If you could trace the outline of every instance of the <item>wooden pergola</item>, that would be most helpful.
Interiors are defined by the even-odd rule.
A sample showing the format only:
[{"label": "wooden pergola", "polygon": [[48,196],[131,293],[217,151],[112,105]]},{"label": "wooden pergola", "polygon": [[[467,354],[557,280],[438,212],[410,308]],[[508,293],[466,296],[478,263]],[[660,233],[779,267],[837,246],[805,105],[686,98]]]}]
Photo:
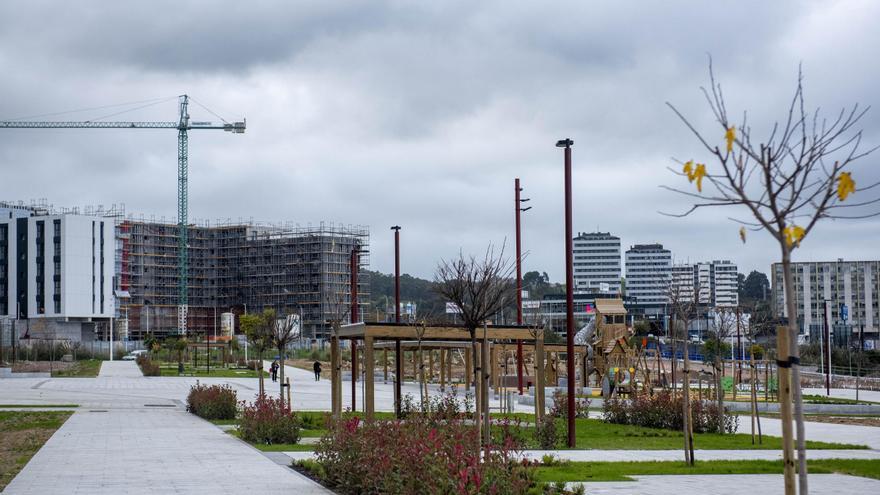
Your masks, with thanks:
[{"label": "wooden pergola", "polygon": [[[440,326],[387,323],[354,323],[339,327],[331,337],[331,368],[332,414],[338,418],[342,410],[342,378],[339,340],[362,341],[364,348],[364,410],[368,420],[373,419],[375,411],[374,394],[375,372],[375,350],[380,344],[383,348],[391,343],[395,346],[397,372],[393,374],[396,394],[395,411],[399,414],[402,355],[404,344],[411,349],[421,344],[423,349],[430,347],[448,349],[465,347],[470,348],[471,341],[470,332],[462,326]],[[544,355],[543,330],[522,326],[488,326],[476,330],[478,357],[486,354],[482,349],[490,350],[492,346],[501,345],[515,346],[517,341],[534,345],[536,369],[543,369]],[[544,373],[538,373],[536,377],[536,415],[542,416],[544,399]],[[353,384],[358,374],[355,355],[351,363]],[[488,373],[490,369],[477,363],[483,373]],[[471,353],[465,353],[466,361],[471,361]],[[479,380],[476,396],[479,400]]]}]

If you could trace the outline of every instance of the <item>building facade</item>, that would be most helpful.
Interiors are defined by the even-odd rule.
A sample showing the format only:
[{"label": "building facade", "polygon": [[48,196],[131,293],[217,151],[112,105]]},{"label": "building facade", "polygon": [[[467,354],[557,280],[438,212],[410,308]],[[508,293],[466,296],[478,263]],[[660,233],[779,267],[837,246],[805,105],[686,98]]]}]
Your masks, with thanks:
[{"label": "building facade", "polygon": [[619,237],[614,236],[607,232],[595,232],[593,233],[580,233],[573,240],[573,266],[574,288],[576,292],[600,292],[612,294],[621,294],[621,246]]},{"label": "building facade", "polygon": [[641,315],[664,315],[668,301],[669,289],[672,278],[672,253],[660,244],[644,244],[633,246],[625,252],[626,295],[634,301],[632,305],[634,310]]},{"label": "building facade", "polygon": [[737,276],[738,272],[737,265],[727,260],[716,260],[709,262],[704,262],[689,264],[676,264],[672,266],[672,284],[673,290],[681,300],[694,301],[704,307],[734,307],[739,305]]},{"label": "building facade", "polygon": [[[863,338],[873,349],[879,337],[878,330],[880,323],[880,301],[878,291],[880,284],[880,261],[846,261],[840,259],[832,262],[802,262],[792,263],[797,314],[793,316],[797,319],[802,334],[817,340],[827,322],[837,345],[855,344],[859,331],[863,331]],[[789,317],[784,301],[785,294],[782,263],[774,263],[771,268],[772,303],[777,317]]]},{"label": "building facade", "polygon": [[95,331],[95,323],[108,322],[115,309],[113,293],[114,261],[114,223],[112,218],[56,212],[45,209],[0,203],[0,317],[31,321],[25,328],[29,338],[49,338],[81,340],[84,334]]},{"label": "building facade", "polygon": [[[351,254],[355,248],[366,254],[370,235],[366,228],[320,224],[315,227],[272,226],[251,224],[191,227],[188,233],[189,253],[187,332],[199,335],[220,335],[219,318],[222,313],[231,312],[238,315],[272,309],[279,313],[302,315],[304,336],[326,338],[334,319],[349,321]],[[140,221],[128,219],[118,224],[118,286],[121,296],[121,316],[125,319],[130,337],[137,339],[148,333],[163,335],[177,332],[178,292],[178,226],[174,224]],[[369,279],[358,277],[359,320],[368,309]],[[365,254],[360,254],[359,259],[362,268],[369,261]]]}]

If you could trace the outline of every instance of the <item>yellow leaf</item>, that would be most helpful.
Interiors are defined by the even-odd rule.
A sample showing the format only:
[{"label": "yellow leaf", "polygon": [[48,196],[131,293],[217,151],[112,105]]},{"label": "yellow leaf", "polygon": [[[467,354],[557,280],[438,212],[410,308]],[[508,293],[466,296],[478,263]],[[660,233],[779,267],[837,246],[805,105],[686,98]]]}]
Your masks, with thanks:
[{"label": "yellow leaf", "polygon": [[728,153],[732,152],[733,148],[733,144],[736,138],[736,133],[735,128],[736,127],[732,126],[726,130],[725,136],[727,147],[727,151]]},{"label": "yellow leaf", "polygon": [[797,247],[804,236],[805,232],[805,228],[795,225],[791,225],[784,229],[783,233],[785,237],[786,243],[789,247]]},{"label": "yellow leaf", "polygon": [[739,230],[739,235],[743,243],[747,242],[746,241],[746,229],[743,227],[742,226]]},{"label": "yellow leaf", "polygon": [[840,201],[844,201],[848,196],[850,194],[855,192],[855,183],[851,177],[851,172],[842,172],[837,179],[838,183],[837,192],[838,197]]},{"label": "yellow leaf", "polygon": [[694,172],[694,177],[696,181],[696,185],[699,193],[702,191],[702,179],[706,174],[705,164],[697,164],[696,168]]},{"label": "yellow leaf", "polygon": [[685,163],[683,167],[683,171],[687,176],[690,182],[693,182],[694,178],[693,173],[693,162],[694,161],[690,160],[689,161]]}]

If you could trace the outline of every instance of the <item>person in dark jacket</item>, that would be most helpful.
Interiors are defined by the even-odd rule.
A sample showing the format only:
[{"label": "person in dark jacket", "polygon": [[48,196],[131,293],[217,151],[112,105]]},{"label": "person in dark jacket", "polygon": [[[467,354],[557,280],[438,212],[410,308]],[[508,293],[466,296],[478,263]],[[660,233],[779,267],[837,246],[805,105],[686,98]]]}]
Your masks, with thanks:
[{"label": "person in dark jacket", "polygon": [[271,380],[274,382],[278,381],[277,380],[277,375],[279,367],[279,365],[277,361],[273,361],[273,362],[270,366],[270,370]]},{"label": "person in dark jacket", "polygon": [[320,375],[322,370],[320,361],[315,361],[313,365],[313,369],[315,374],[315,381],[320,381]]}]

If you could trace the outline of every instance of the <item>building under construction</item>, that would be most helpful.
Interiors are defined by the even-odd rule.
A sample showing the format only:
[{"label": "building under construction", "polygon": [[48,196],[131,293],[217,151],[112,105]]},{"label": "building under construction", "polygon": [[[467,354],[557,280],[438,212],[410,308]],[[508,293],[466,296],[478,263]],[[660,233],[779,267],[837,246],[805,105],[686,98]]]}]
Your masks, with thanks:
[{"label": "building under construction", "polygon": [[[349,321],[351,260],[353,250],[358,249],[360,267],[368,263],[369,230],[364,227],[341,226],[322,223],[316,226],[264,225],[244,223],[209,226],[191,226],[189,232],[189,260],[187,333],[201,335],[219,335],[219,318],[222,313],[256,313],[272,307],[278,313],[302,315],[304,337],[325,338],[334,319]],[[117,224],[117,281],[120,309],[119,316],[126,320],[129,339],[139,339],[149,332],[158,335],[178,333],[178,225],[171,223],[129,219]],[[369,279],[358,277],[358,299],[362,313],[368,311]]]}]

